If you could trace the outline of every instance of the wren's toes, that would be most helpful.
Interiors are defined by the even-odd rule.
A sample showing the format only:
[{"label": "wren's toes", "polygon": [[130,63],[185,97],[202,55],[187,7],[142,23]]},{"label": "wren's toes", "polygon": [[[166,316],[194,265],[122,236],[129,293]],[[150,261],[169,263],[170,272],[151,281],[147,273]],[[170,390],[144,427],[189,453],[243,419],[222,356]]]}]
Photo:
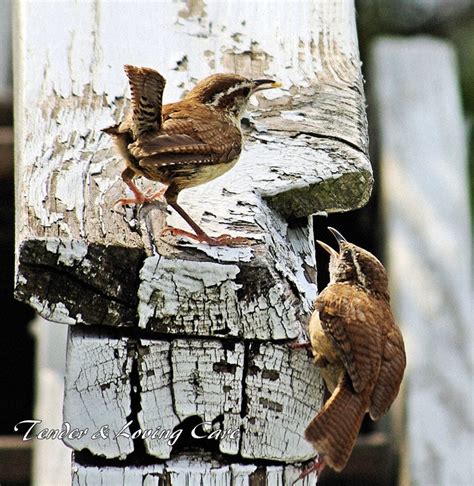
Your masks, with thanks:
[{"label": "wren's toes", "polygon": [[202,242],[206,241],[209,237],[205,235],[200,234],[199,236],[193,233],[178,228],[167,226],[161,231],[160,236],[180,236],[188,238],[195,241]]},{"label": "wren's toes", "polygon": [[252,242],[249,239],[241,237],[233,237],[227,234],[216,237],[211,237],[204,233],[201,233],[198,235],[192,233],[181,229],[167,226],[162,231],[160,236],[172,235],[173,236],[182,236],[199,242],[200,243],[205,243],[211,246],[234,246],[247,245]]},{"label": "wren's toes", "polygon": [[157,191],[152,188],[147,189],[144,194],[145,196],[145,200],[146,202],[150,202],[158,200],[164,200],[164,195],[167,189],[167,187],[166,187]]},{"label": "wren's toes", "polygon": [[214,238],[210,238],[207,242],[211,245],[215,245],[220,246],[218,245],[233,246],[243,246],[251,244],[252,240],[244,237],[233,237],[227,234],[224,234]]},{"label": "wren's toes", "polygon": [[114,203],[113,208],[116,209],[122,206],[129,205],[140,205],[144,203],[146,198],[142,197],[144,198],[123,198],[119,199]]}]

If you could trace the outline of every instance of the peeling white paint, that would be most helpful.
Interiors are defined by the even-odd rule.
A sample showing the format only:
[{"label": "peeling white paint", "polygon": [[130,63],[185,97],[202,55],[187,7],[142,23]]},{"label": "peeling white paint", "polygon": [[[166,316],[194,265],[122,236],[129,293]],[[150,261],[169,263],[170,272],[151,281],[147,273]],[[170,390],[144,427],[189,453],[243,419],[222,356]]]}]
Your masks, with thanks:
[{"label": "peeling white paint", "polygon": [[[219,441],[219,448],[222,453],[234,455],[239,452],[241,413],[243,395],[242,384],[244,360],[244,347],[243,343],[236,343],[234,350],[226,349],[222,343],[216,341],[188,340],[173,341],[172,348],[173,382],[172,384],[175,408],[177,414],[181,421],[188,417],[197,415],[205,422],[213,422],[217,417],[222,416],[222,423],[218,426],[221,431],[236,431],[231,437],[225,437]],[[229,370],[218,371],[217,366],[229,367]],[[213,430],[208,427],[203,427],[209,433]]]},{"label": "peeling white paint", "polygon": [[78,221],[82,221],[84,216],[84,202],[83,185],[78,183],[84,176],[85,167],[83,163],[78,163],[63,169],[58,176],[57,181],[56,197],[64,204],[67,211],[75,210]]},{"label": "peeling white paint", "polygon": [[[250,247],[223,247],[211,246],[204,244],[193,244],[192,246],[204,253],[218,262],[224,263],[228,262],[237,263],[241,263],[250,262],[254,256],[254,250]],[[189,241],[182,243],[183,247],[190,246]]]},{"label": "peeling white paint", "polygon": [[61,302],[51,304],[47,301],[39,299],[36,295],[32,295],[29,300],[30,305],[42,316],[47,319],[51,321],[66,324],[75,324],[77,320],[69,316],[69,311],[65,305]]},{"label": "peeling white paint", "polygon": [[[127,352],[127,340],[108,338],[85,331],[77,327],[69,327],[64,406],[64,420],[83,430],[88,429],[88,433],[80,438],[65,440],[66,445],[76,450],[88,449],[94,454],[108,458],[124,458],[133,451],[133,441],[129,436],[131,432],[127,424],[127,418],[131,413],[131,385],[129,377],[131,370],[131,358]],[[101,426],[106,426],[108,433],[100,434]],[[97,431],[96,439],[92,438]],[[123,433],[119,433],[123,428]]]},{"label": "peeling white paint", "polygon": [[[205,462],[195,457],[187,458],[179,457],[161,464],[157,464],[140,467],[130,466],[123,468],[113,466],[107,467],[89,466],[73,462],[72,473],[72,486],[89,486],[93,484],[111,484],[125,486],[158,486],[165,470],[169,475],[174,486],[250,486],[250,478],[257,470],[256,466],[245,464],[234,464],[223,466],[216,461]],[[302,471],[302,466],[285,465],[287,466],[278,466],[260,467],[265,484],[273,486],[288,486],[294,483]],[[302,486],[316,486],[315,474],[311,474],[298,483]]]},{"label": "peeling white paint", "polygon": [[55,238],[48,238],[46,241],[46,250],[58,255],[58,263],[68,266],[73,266],[79,263],[83,264],[83,266],[90,266],[90,263],[86,260],[84,260],[88,252],[88,244],[82,240],[70,240]]},{"label": "peeling white paint", "polygon": [[[140,273],[141,283],[138,292],[139,300],[138,313],[140,317],[139,327],[147,328],[150,317],[167,320],[172,328],[174,320],[182,319],[188,321],[189,326],[194,324],[193,313],[198,315],[199,321],[211,328],[215,326],[219,328],[223,326],[222,317],[218,318],[216,314],[226,312],[222,309],[227,308],[229,321],[224,324],[230,328],[238,325],[237,305],[235,292],[239,287],[235,279],[240,270],[237,265],[222,265],[215,263],[171,260],[161,257],[149,257],[145,262]],[[193,310],[193,305],[201,307],[201,311]]]},{"label": "peeling white paint", "polygon": [[[274,345],[270,343],[261,343],[258,353],[250,358],[249,368],[255,370],[247,376],[246,384],[248,401],[246,416],[243,420],[243,436],[241,453],[244,458],[265,457],[269,459],[279,460],[283,459],[287,462],[297,462],[310,459],[315,454],[311,445],[305,441],[300,423],[308,423],[321,406],[322,394],[318,397],[316,390],[321,389],[322,385],[319,373],[305,354],[300,351],[291,349],[286,345]],[[313,391],[312,400],[308,396],[308,389]],[[278,376],[277,382],[272,380],[272,375]]]},{"label": "peeling white paint", "polygon": [[27,283],[27,280],[23,274],[19,273],[17,273],[16,277],[16,281],[18,285],[23,285]]}]

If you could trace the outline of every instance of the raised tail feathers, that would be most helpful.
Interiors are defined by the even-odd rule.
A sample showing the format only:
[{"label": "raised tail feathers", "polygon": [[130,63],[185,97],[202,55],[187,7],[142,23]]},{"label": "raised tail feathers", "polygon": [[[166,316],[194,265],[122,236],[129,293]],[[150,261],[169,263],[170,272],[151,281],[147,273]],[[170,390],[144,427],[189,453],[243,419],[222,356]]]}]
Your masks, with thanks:
[{"label": "raised tail feathers", "polygon": [[152,69],[143,67],[138,67],[130,65],[125,65],[124,69],[128,78],[132,95],[133,123],[132,129],[135,140],[136,139],[148,132],[159,129],[161,126],[162,97],[166,81],[158,72]]}]

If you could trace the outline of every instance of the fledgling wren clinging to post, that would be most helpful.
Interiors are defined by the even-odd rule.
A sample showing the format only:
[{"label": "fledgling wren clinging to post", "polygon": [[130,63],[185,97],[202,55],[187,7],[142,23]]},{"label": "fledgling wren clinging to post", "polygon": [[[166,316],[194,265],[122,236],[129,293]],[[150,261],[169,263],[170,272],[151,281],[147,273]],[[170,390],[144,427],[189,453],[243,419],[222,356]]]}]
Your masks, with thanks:
[{"label": "fledgling wren clinging to post", "polygon": [[[125,70],[130,83],[132,98],[132,112],[122,123],[102,130],[114,138],[115,143],[126,162],[127,167],[122,173],[122,178],[134,194],[134,198],[118,200],[118,204],[141,204],[163,196],[168,204],[181,215],[193,230],[194,234],[180,229],[167,227],[163,232],[184,236],[213,245],[222,245],[242,242],[243,238],[233,238],[228,235],[210,237],[198,226],[177,202],[178,195],[181,190],[209,182],[232,168],[238,160],[242,149],[242,136],[240,120],[252,94],[262,90],[280,86],[272,80],[267,79],[251,80],[236,74],[214,74],[199,82],[181,101],[162,105],[162,96],[166,81],[158,72],[152,69],[126,65]],[[137,175],[165,184],[167,188],[152,195],[142,194],[132,180]]]},{"label": "fledgling wren clinging to post", "polygon": [[317,241],[330,255],[329,272],[331,281],[315,300],[315,308],[309,324],[310,342],[316,364],[320,367],[322,376],[331,396],[305,430],[305,438],[314,445],[321,458],[299,477],[304,477],[312,471],[321,471],[326,464],[340,472],[346,465],[355,444],[364,415],[367,411],[373,420],[377,420],[387,412],[398,393],[406,365],[403,337],[395,321],[391,310],[386,271],[378,259],[369,252],[349,242],[335,229],[329,228],[339,243],[339,252],[322,242]]}]

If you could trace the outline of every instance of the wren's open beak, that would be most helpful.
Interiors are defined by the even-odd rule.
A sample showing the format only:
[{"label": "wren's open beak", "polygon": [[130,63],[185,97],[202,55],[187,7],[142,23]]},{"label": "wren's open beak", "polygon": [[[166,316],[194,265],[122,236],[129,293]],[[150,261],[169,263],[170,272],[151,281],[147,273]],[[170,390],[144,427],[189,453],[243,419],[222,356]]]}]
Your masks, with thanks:
[{"label": "wren's open beak", "polygon": [[[328,227],[328,229],[334,236],[335,237],[340,248],[342,243],[347,241],[337,230],[331,227]],[[317,243],[328,252],[331,256],[338,257],[339,253],[337,252],[331,247],[325,243],[317,239]]]},{"label": "wren's open beak", "polygon": [[282,86],[282,84],[273,80],[269,79],[259,79],[257,80],[253,80],[254,87],[252,91],[254,93],[258,91],[265,90],[265,89],[278,88]]},{"label": "wren's open beak", "polygon": [[319,240],[316,240],[319,245],[324,249],[332,256],[336,257],[336,259],[339,255],[334,249],[325,243]]},{"label": "wren's open beak", "polygon": [[331,227],[328,227],[328,229],[334,236],[340,248],[342,243],[347,241],[342,235],[342,234],[335,229]]}]

